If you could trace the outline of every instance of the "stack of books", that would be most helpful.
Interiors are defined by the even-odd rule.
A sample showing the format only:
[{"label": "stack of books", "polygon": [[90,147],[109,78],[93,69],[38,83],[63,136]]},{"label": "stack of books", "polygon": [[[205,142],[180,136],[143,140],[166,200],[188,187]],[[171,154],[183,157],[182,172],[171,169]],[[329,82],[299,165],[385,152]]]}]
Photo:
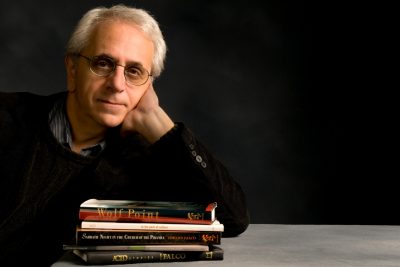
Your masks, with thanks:
[{"label": "stack of books", "polygon": [[212,260],[222,260],[224,252],[220,245],[224,225],[218,221],[215,215],[216,203],[203,204],[191,202],[138,201],[132,200],[106,200],[90,199],[80,204],[79,213],[80,224],[76,228],[75,244],[64,244],[64,250],[70,250],[88,264],[95,264],[99,265],[148,262],[168,262]]}]

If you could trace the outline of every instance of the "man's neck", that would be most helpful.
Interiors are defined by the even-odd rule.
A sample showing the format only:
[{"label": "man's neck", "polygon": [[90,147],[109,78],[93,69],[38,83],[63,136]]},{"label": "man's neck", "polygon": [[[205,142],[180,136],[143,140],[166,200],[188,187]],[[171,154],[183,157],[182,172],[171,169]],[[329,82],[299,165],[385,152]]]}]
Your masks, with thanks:
[{"label": "man's neck", "polygon": [[66,111],[68,119],[70,124],[71,130],[71,135],[72,141],[71,150],[79,154],[81,150],[95,145],[99,143],[104,140],[106,133],[107,129],[103,127],[99,127],[98,125],[90,121],[81,119],[85,117],[79,115],[74,111],[79,110],[74,105],[73,101],[68,101],[67,99]]}]

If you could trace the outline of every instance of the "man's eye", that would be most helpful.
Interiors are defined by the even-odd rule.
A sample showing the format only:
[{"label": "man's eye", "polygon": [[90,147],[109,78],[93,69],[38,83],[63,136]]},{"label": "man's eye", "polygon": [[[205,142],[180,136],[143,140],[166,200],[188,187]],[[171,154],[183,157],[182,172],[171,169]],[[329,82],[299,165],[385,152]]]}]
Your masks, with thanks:
[{"label": "man's eye", "polygon": [[94,67],[101,69],[113,69],[113,65],[114,65],[112,61],[108,59],[104,59],[100,58],[99,59],[95,59],[93,62]]},{"label": "man's eye", "polygon": [[141,77],[143,74],[143,70],[139,69],[141,68],[133,67],[128,67],[130,68],[126,68],[126,71],[127,75],[131,76],[132,77]]}]

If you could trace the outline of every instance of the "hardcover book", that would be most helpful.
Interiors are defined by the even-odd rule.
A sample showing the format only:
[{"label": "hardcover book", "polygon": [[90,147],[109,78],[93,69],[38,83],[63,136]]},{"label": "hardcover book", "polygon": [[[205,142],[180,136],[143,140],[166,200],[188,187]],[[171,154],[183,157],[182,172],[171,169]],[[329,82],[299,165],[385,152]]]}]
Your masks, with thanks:
[{"label": "hardcover book", "polygon": [[216,219],[215,212],[217,205],[215,202],[211,203],[203,204],[192,202],[179,202],[157,201],[114,200],[110,200],[90,199],[80,204],[79,215],[79,219],[89,221],[117,221],[140,222],[176,223],[203,224],[210,224]]},{"label": "hardcover book", "polygon": [[96,221],[81,221],[81,228],[104,229],[120,229],[143,230],[159,230],[182,231],[211,231],[224,232],[224,225],[217,220],[216,220],[211,224],[187,224],[169,223],[171,224],[165,223],[145,223],[123,222],[118,222]]},{"label": "hardcover book", "polygon": [[63,247],[64,250],[74,250],[95,251],[110,250],[117,251],[122,250],[126,251],[130,250],[137,251],[209,251],[209,246],[207,245],[192,244],[172,245],[146,245],[148,244],[140,245],[99,245],[101,246],[95,245],[91,246],[75,245],[64,244]]},{"label": "hardcover book", "polygon": [[205,245],[220,244],[221,242],[222,232],[180,231],[133,230],[100,229],[90,229],[77,227],[76,232],[76,245],[137,245],[144,244],[149,245],[164,244],[200,244]]},{"label": "hardcover book", "polygon": [[89,265],[97,265],[120,264],[134,263],[155,262],[173,262],[196,261],[206,261],[223,260],[224,251],[219,247],[213,247],[208,251],[170,251],[166,252],[158,251],[118,251],[93,251],[73,250],[73,253],[79,257]]}]

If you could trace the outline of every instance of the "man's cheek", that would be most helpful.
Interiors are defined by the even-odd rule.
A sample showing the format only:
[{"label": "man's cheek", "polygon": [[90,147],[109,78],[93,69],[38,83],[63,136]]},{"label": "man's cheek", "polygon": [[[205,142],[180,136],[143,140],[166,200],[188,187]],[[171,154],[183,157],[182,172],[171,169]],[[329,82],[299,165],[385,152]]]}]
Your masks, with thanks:
[{"label": "man's cheek", "polygon": [[146,91],[140,91],[138,90],[137,92],[131,93],[130,98],[130,100],[132,108],[136,107],[140,101],[143,96],[145,92]]}]

